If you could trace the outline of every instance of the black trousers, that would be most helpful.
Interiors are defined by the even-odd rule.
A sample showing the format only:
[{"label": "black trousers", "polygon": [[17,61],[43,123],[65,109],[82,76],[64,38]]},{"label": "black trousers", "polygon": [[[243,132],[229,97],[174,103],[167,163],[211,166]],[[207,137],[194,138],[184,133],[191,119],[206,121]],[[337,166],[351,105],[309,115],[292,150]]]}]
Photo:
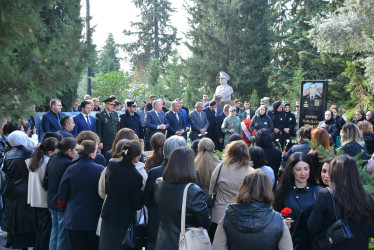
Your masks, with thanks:
[{"label": "black trousers", "polygon": [[86,231],[70,230],[66,230],[67,234],[67,249],[70,250],[97,250],[99,245],[99,237],[97,236],[95,231]]},{"label": "black trousers", "polygon": [[48,250],[49,248],[49,243],[51,231],[52,222],[51,221],[51,214],[48,208],[36,208],[36,220],[37,224],[36,237],[35,248],[39,250]]}]

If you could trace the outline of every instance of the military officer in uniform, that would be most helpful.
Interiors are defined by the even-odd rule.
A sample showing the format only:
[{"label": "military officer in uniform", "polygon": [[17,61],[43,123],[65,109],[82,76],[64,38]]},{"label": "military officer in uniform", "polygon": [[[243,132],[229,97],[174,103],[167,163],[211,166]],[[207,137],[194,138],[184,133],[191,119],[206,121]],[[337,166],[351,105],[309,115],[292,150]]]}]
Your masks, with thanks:
[{"label": "military officer in uniform", "polygon": [[97,134],[100,139],[100,143],[99,147],[102,148],[102,152],[106,152],[112,148],[112,144],[119,129],[119,121],[117,112],[113,111],[116,99],[114,96],[104,100],[105,105],[105,109],[101,112],[96,114],[96,128]]},{"label": "military officer in uniform", "polygon": [[323,102],[321,92],[320,94],[315,83],[311,83],[309,87],[308,94],[304,96],[303,97],[303,108],[310,108],[319,107],[323,107]]},{"label": "military officer in uniform", "polygon": [[119,123],[120,129],[125,128],[129,128],[135,131],[135,132],[139,138],[139,139],[141,143],[144,137],[143,129],[140,116],[139,115],[136,111],[137,107],[137,104],[133,101],[128,101],[127,104],[127,108],[126,112],[120,115]]}]

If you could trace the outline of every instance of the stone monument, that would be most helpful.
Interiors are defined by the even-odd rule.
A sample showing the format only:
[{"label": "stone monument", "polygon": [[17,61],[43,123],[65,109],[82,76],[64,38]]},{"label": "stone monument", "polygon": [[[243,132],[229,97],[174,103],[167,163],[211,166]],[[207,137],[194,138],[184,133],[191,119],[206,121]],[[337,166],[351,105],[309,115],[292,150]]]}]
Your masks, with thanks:
[{"label": "stone monument", "polygon": [[230,80],[230,76],[226,73],[222,71],[218,74],[220,74],[220,85],[216,87],[215,95],[220,95],[222,96],[221,107],[224,107],[224,105],[228,104],[232,105],[231,100],[231,95],[233,94],[233,90],[232,87],[227,84],[228,80]]}]

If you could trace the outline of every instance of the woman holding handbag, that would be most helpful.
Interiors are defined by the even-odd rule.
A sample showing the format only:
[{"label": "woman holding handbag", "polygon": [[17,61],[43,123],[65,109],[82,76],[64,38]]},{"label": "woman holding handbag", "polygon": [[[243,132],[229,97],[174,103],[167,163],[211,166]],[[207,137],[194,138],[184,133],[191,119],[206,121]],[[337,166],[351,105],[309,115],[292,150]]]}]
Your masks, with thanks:
[{"label": "woman holding handbag", "polygon": [[307,222],[315,201],[317,192],[323,188],[317,185],[315,180],[313,177],[313,168],[309,167],[307,155],[306,154],[297,152],[291,155],[286,164],[285,169],[280,179],[278,187],[275,194],[275,198],[273,205],[274,210],[279,212],[287,207],[293,211],[289,216],[292,220],[288,220],[285,221],[290,228],[294,249],[306,250],[311,249],[312,241],[312,235],[307,228]]},{"label": "woman holding handbag", "polygon": [[[329,246],[329,249],[355,249],[359,250],[368,249],[368,239],[374,236],[374,203],[371,197],[365,191],[362,185],[355,161],[353,158],[347,155],[339,155],[330,163],[330,187],[324,189],[319,192],[308,222],[308,228],[318,239],[314,249],[325,249]],[[332,226],[337,220],[345,220],[347,229],[349,229],[352,234],[339,239],[333,236],[326,235],[326,232],[330,230]],[[350,235],[353,239],[348,239]],[[329,239],[331,236],[331,242]]]},{"label": "woman holding handbag", "polygon": [[216,195],[212,209],[212,225],[209,231],[209,236],[213,242],[215,231],[218,223],[224,214],[228,204],[233,203],[238,192],[240,186],[246,174],[247,174],[253,170],[247,145],[243,140],[231,142],[227,145],[222,158],[222,163],[216,167],[212,174],[209,191],[209,196]]},{"label": "woman holding handbag", "polygon": [[[200,227],[208,229],[211,223],[211,218],[205,200],[204,192],[195,184],[197,179],[196,172],[194,166],[194,153],[189,147],[180,147],[174,150],[167,164],[162,177],[156,180],[154,195],[155,203],[158,208],[160,215],[160,224],[157,237],[156,250],[173,250],[178,249],[181,230],[182,206],[184,190],[187,185],[191,185],[186,189],[185,222],[185,228]],[[211,246],[208,238],[207,241],[207,246]]]}]

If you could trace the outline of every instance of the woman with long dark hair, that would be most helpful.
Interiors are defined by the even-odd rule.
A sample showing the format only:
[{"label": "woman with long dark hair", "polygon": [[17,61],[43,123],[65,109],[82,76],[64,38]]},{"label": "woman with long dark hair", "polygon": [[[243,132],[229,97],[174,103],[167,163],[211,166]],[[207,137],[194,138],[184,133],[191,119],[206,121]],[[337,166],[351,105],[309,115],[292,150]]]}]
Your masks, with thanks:
[{"label": "woman with long dark hair", "polygon": [[26,162],[29,170],[28,185],[28,198],[27,200],[31,207],[35,207],[36,213],[37,226],[36,233],[36,240],[35,245],[36,249],[44,250],[49,250],[49,242],[52,224],[51,219],[51,214],[48,209],[47,198],[47,191],[43,188],[42,184],[45,174],[46,168],[50,158],[57,152],[58,140],[55,138],[52,137],[45,139]]},{"label": "woman with long dark hair", "polygon": [[260,169],[262,170],[269,176],[272,188],[275,184],[275,178],[274,171],[268,165],[267,167],[267,163],[265,155],[265,151],[261,148],[257,146],[250,146],[249,148],[249,152],[251,159],[251,160],[253,163],[253,168],[256,169]]},{"label": "woman with long dark hair", "polygon": [[331,157],[324,160],[321,167],[319,171],[318,178],[318,184],[322,187],[328,187],[330,184],[330,175],[329,171],[330,167],[330,164],[333,159],[332,157]]},{"label": "woman with long dark hair", "polygon": [[[324,189],[319,192],[308,222],[308,229],[320,240],[325,235],[326,231],[336,220],[331,196],[333,197],[336,206],[336,210],[338,217],[345,220],[348,224],[353,235],[353,239],[343,241],[336,247],[330,249],[368,249],[368,242],[369,238],[374,236],[374,204],[372,199],[365,191],[362,185],[355,160],[351,157],[347,155],[340,155],[331,162],[329,171],[330,175],[330,187]],[[316,242],[315,248],[320,248]]]},{"label": "woman with long dark hair", "polygon": [[211,220],[205,200],[204,192],[196,185],[197,179],[196,172],[194,166],[194,152],[189,147],[180,147],[174,150],[167,164],[162,177],[156,180],[154,195],[155,203],[160,213],[160,224],[157,237],[156,245],[156,249],[171,250],[178,249],[179,238],[181,230],[181,218],[183,193],[185,188],[188,183],[194,183],[188,189],[186,203],[186,216],[185,220],[186,228],[191,227],[202,227],[208,230]]},{"label": "woman with long dark hair", "polygon": [[279,212],[286,207],[290,208],[292,212],[289,216],[293,222],[286,220],[286,222],[289,226],[293,242],[294,248],[301,250],[310,249],[312,245],[312,236],[307,227],[307,223],[309,216],[314,204],[317,193],[322,188],[318,186],[313,176],[313,168],[310,168],[306,154],[300,153],[295,153],[288,159],[283,173],[280,179],[279,185],[276,191],[275,199],[273,205],[274,210]]},{"label": "woman with long dark hair", "polygon": [[282,215],[274,211],[271,207],[273,196],[272,190],[268,176],[261,169],[256,169],[245,176],[236,197],[236,203],[229,205],[223,217],[220,221],[214,238],[213,249],[292,249],[292,241],[288,227],[284,221]]}]

